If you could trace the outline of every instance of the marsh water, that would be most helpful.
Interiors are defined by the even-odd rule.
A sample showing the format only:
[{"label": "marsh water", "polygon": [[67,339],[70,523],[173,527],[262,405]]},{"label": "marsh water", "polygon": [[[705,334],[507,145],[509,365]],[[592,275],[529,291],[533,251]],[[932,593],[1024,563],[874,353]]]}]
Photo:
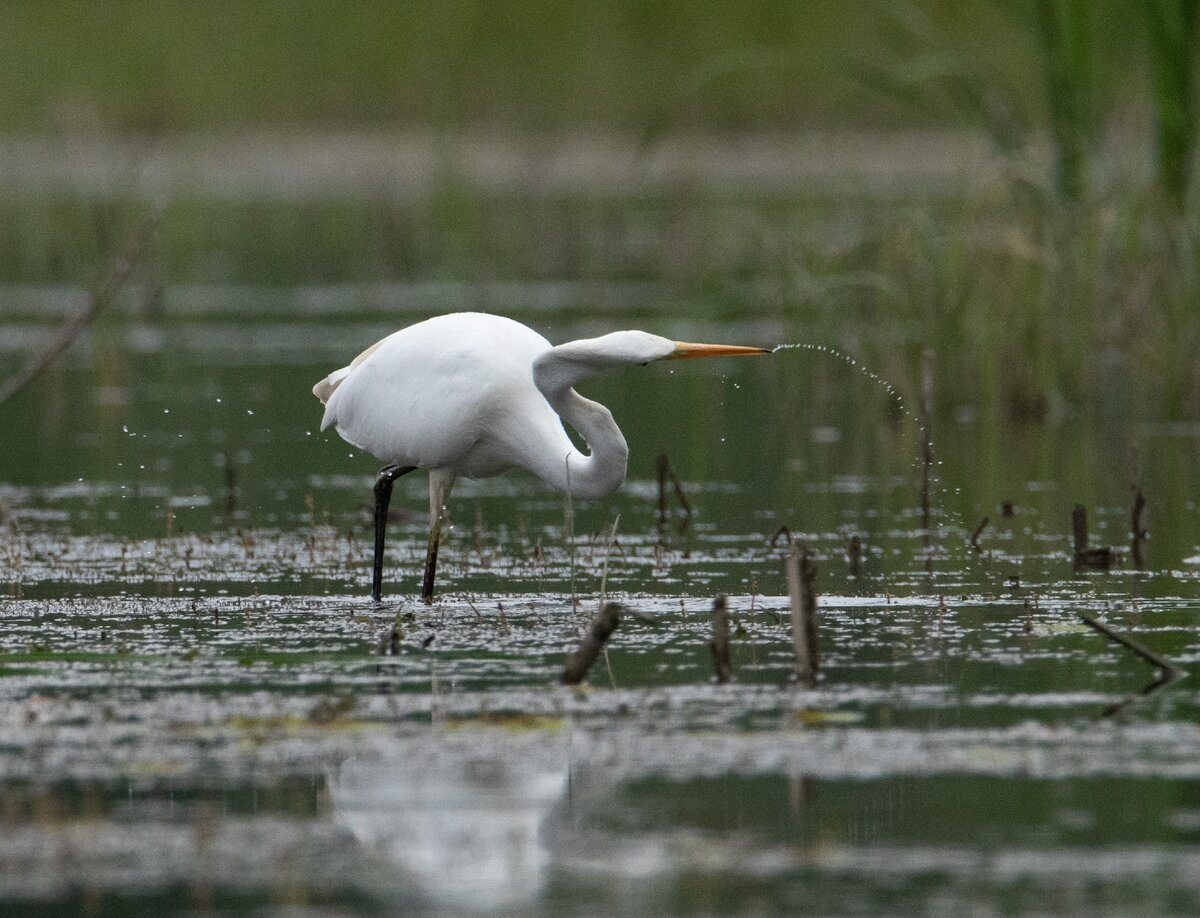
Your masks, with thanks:
[{"label": "marsh water", "polygon": [[[150,307],[117,310],[33,387],[5,406],[0,492],[0,911],[321,915],[412,913],[603,914],[924,913],[1191,914],[1200,906],[1200,701],[1194,676],[1143,696],[1156,671],[1081,622],[1090,612],[1186,669],[1200,667],[1200,513],[1196,504],[1200,427],[1166,408],[1104,392],[1088,410],[1051,411],[1038,421],[1001,421],[950,375],[934,388],[932,527],[921,528],[921,434],[915,421],[919,342],[898,336],[885,384],[835,355],[801,347],[758,359],[657,364],[599,376],[583,390],[610,407],[632,447],[628,481],[608,499],[571,505],[525,474],[457,485],[434,605],[416,602],[427,527],[424,476],[405,476],[395,487],[383,605],[369,602],[370,493],[377,462],[319,428],[313,382],[389,331],[434,312],[490,307],[528,323],[555,341],[637,326],[678,339],[766,345],[810,342],[797,322],[736,308],[688,312],[648,283],[617,279],[509,283],[165,284]],[[817,558],[822,669],[814,690],[793,683],[782,526]],[[80,293],[36,284],[8,287],[0,327],[0,362],[8,370],[55,329]],[[583,688],[560,688],[556,676],[604,597],[631,608]],[[1071,509],[1089,508],[1093,543],[1117,547],[1122,560],[1111,572],[1073,569]],[[708,644],[716,595],[725,594],[734,622],[732,684],[715,685]],[[1144,571],[1134,569],[1128,550],[1133,484],[1148,500]],[[666,454],[694,511],[688,520],[671,494],[661,520],[655,461]]]}]

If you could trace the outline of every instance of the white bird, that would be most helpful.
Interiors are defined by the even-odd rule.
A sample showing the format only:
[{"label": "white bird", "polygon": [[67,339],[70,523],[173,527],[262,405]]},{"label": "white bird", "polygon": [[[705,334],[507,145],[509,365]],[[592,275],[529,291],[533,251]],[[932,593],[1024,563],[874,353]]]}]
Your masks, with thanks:
[{"label": "white bird", "polygon": [[[660,359],[767,354],[763,348],[677,342],[641,331],[628,330],[554,346],[540,334],[511,319],[483,313],[455,313],[419,322],[384,338],[315,385],[312,392],[326,405],[320,430],[333,426],[347,442],[385,461],[375,483],[375,541],[372,598],[380,601],[386,517],[393,484],[398,477],[420,468],[429,470],[430,530],[422,593],[424,601],[432,601],[438,547],[447,501],[456,479],[491,477],[515,467],[526,469],[557,489],[582,498],[598,498],[614,492],[625,480],[628,452],[626,441],[607,408],[578,394],[572,386],[602,370]],[[564,428],[564,420],[585,439],[591,454],[584,455],[575,447]]]}]

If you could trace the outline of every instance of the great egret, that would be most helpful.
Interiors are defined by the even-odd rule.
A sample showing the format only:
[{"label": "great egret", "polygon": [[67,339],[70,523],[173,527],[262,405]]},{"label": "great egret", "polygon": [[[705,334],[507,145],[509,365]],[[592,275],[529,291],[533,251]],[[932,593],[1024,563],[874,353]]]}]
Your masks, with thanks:
[{"label": "great egret", "polygon": [[[422,592],[423,601],[432,601],[439,540],[448,497],[457,477],[493,477],[516,466],[526,469],[554,487],[578,497],[597,498],[615,491],[625,479],[628,451],[627,443],[607,408],[578,394],[572,386],[602,370],[661,359],[766,354],[763,348],[677,342],[641,331],[627,330],[553,346],[542,335],[511,319],[480,313],[455,313],[422,321],[386,337],[316,384],[312,391],[326,406],[320,430],[333,426],[346,441],[386,462],[375,482],[375,534],[372,598],[380,601],[387,511],[395,479],[419,468],[429,469],[430,529]],[[562,425],[565,420],[586,440],[591,455],[577,451]]]}]

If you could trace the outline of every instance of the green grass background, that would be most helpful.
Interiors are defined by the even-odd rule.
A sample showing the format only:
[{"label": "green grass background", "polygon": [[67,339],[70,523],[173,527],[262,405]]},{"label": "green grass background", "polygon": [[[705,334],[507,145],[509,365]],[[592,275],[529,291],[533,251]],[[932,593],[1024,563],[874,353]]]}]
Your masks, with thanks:
[{"label": "green grass background", "polygon": [[[1029,105],[1042,105],[1035,3],[935,0],[913,3],[812,0],[618,0],[389,2],[320,0],[64,2],[60,0],[5,0],[0,9],[0,133],[41,132],[81,120],[113,131],[183,131],[239,126],[325,124],[459,127],[480,125],[545,131],[588,126],[640,132],[667,110],[685,126],[708,130],[781,129],[817,122],[909,125],[915,120],[955,121],[955,111],[918,112],[862,88],[859,74],[912,39],[904,23],[921,22],[918,32],[990,73]],[[1100,85],[1106,102],[1136,104],[1150,80],[1141,33],[1139,0],[1118,0],[1094,6],[1087,25],[1096,43]]]}]

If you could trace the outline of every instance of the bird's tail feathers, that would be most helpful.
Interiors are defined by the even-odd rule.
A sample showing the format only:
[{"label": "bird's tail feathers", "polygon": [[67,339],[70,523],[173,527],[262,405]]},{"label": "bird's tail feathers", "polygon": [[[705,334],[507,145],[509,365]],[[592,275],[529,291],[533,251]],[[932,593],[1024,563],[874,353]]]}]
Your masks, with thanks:
[{"label": "bird's tail feathers", "polygon": [[327,404],[329,399],[337,388],[349,374],[351,367],[346,367],[335,371],[314,385],[312,392],[323,404]]},{"label": "bird's tail feathers", "polygon": [[329,399],[337,388],[355,368],[361,364],[379,348],[388,339],[383,339],[369,347],[361,353],[347,366],[333,372],[314,386],[312,392],[323,404],[327,404]]}]

